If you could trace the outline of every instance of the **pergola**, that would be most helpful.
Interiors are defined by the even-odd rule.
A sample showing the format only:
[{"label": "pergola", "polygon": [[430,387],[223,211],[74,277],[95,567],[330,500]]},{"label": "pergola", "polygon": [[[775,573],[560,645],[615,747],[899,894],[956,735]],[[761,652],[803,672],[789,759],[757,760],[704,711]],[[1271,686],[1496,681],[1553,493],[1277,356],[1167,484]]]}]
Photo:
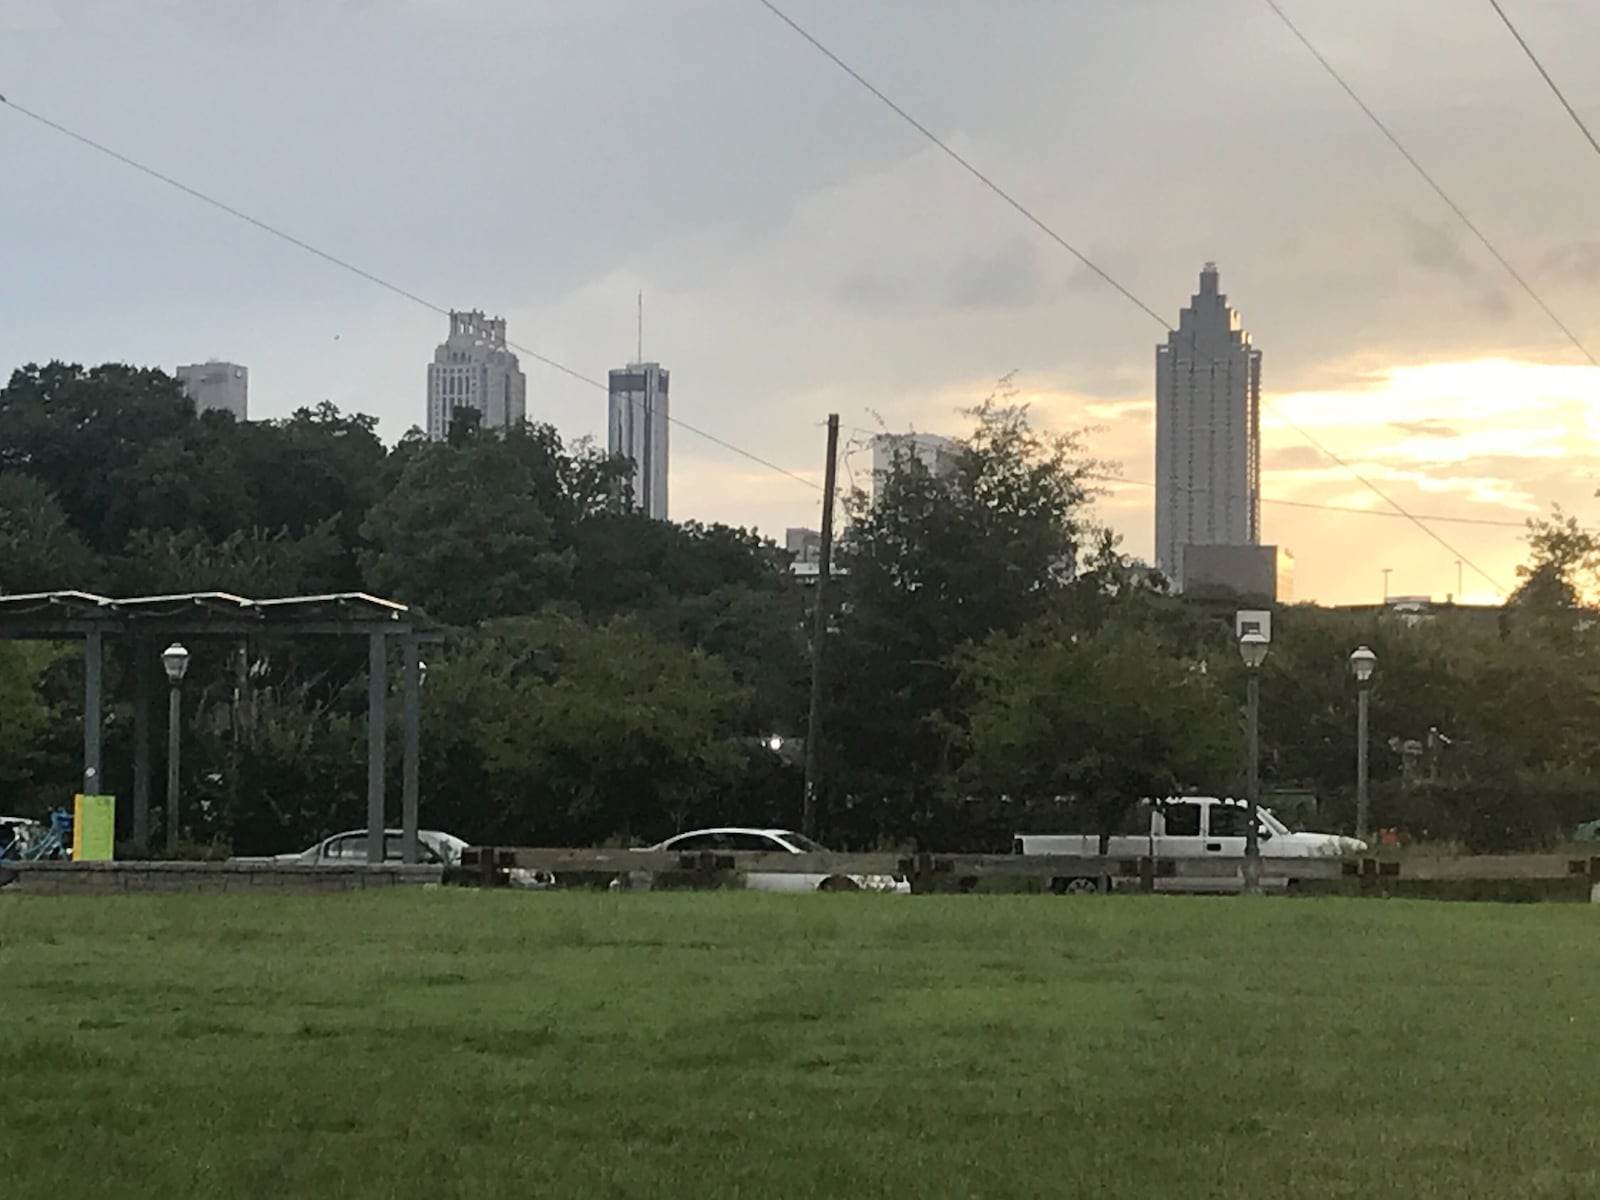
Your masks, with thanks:
[{"label": "pergola", "polygon": [[153,672],[163,646],[170,641],[292,638],[306,636],[365,637],[369,645],[368,752],[368,862],[384,860],[387,669],[391,641],[400,645],[403,683],[402,827],[405,862],[418,862],[420,644],[440,641],[440,635],[418,631],[407,606],[360,592],[254,600],[218,591],[115,599],[79,591],[0,596],[0,640],[84,641],[83,792],[102,791],[103,662],[106,638],[123,638],[134,646],[135,676],[133,839],[136,854],[148,852],[150,793],[150,715]]}]

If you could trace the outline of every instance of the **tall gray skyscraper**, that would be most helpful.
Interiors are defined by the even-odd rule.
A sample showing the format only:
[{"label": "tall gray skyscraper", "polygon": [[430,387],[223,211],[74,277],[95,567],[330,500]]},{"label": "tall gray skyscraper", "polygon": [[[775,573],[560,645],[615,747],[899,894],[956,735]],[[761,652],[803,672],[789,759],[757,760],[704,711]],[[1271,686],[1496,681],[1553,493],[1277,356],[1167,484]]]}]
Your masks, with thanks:
[{"label": "tall gray skyscraper", "polygon": [[197,412],[214,410],[230,412],[239,421],[248,420],[248,369],[237,364],[212,360],[202,364],[181,365],[175,368],[173,376],[181,382],[186,393],[194,403]]},{"label": "tall gray skyscraper", "polygon": [[1156,565],[1170,578],[1181,581],[1184,545],[1258,545],[1260,540],[1260,443],[1259,422],[1261,354],[1221,292],[1216,264],[1206,263],[1200,277],[1200,289],[1156,356]]},{"label": "tall gray skyscraper", "polygon": [[669,372],[654,362],[640,362],[609,372],[609,397],[608,446],[610,453],[631,459],[636,466],[629,494],[631,507],[652,519],[668,518]]},{"label": "tall gray skyscraper", "polygon": [[450,312],[450,336],[437,349],[428,370],[427,435],[437,441],[448,436],[456,409],[475,408],[483,428],[508,428],[522,423],[526,410],[526,382],[516,355],[506,347],[506,321],[502,318],[488,319],[482,311]]}]

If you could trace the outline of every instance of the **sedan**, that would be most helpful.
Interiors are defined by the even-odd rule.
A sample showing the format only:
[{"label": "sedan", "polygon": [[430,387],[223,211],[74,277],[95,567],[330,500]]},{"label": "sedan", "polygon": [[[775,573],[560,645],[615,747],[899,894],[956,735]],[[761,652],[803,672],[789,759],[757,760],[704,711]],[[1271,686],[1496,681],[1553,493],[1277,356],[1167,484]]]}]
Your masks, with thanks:
[{"label": "sedan", "polygon": [[[352,830],[333,835],[302,851],[276,855],[260,861],[317,866],[361,865],[368,861],[367,830]],[[469,843],[458,837],[438,830],[418,830],[419,861],[424,864],[450,867],[458,865]],[[515,868],[510,871],[511,886],[529,889],[542,889],[554,886],[555,877],[546,871]],[[392,828],[384,832],[384,862],[403,863],[403,832]]]},{"label": "sedan", "polygon": [[[789,830],[727,827],[686,832],[640,850],[664,853],[743,852],[802,854],[828,852],[825,847],[802,834]],[[866,891],[907,894],[911,891],[909,882],[899,875],[851,875],[755,871],[743,875],[745,887],[751,890],[783,892],[836,891]],[[619,889],[628,885],[620,877],[611,887]]]}]

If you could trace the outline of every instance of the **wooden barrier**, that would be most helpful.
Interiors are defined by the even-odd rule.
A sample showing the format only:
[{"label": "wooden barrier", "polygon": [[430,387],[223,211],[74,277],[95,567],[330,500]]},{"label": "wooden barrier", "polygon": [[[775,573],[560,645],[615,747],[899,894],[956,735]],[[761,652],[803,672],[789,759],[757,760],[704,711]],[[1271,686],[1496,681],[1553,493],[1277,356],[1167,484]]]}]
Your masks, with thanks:
[{"label": "wooden barrier", "polygon": [[443,867],[401,864],[317,866],[296,863],[161,861],[70,862],[70,861],[6,862],[0,872],[0,883],[9,880],[0,897],[13,893],[102,895],[130,893],[197,892],[329,892],[437,884],[443,879]]},{"label": "wooden barrier", "polygon": [[[910,881],[913,891],[969,891],[983,878],[1092,879],[1104,890],[1163,891],[1163,880],[1228,880],[1240,876],[1243,861],[1235,858],[1140,858],[1002,854],[770,853],[713,851],[682,853],[651,850],[475,847],[464,852],[462,877],[470,881],[477,870],[500,876],[510,866],[597,877],[676,876],[697,887],[726,886],[749,873],[803,874],[825,876],[896,876]],[[1549,854],[1405,858],[1401,859],[1262,856],[1262,877],[1268,885],[1350,881],[1361,895],[1375,895],[1393,880],[1450,882],[1559,881],[1582,875],[1589,885],[1591,900],[1600,904],[1600,855],[1579,859]]]},{"label": "wooden barrier", "polygon": [[[473,847],[464,852],[462,879],[471,881],[477,872],[512,866],[588,876],[628,877],[660,874],[683,877],[697,886],[724,886],[736,877],[754,873],[816,875],[826,877],[895,876],[910,880],[913,890],[971,890],[971,883],[984,878],[1093,879],[1106,891],[1118,883],[1148,891],[1158,890],[1158,881],[1173,878],[1220,880],[1239,876],[1242,860],[997,854],[784,853],[709,851],[685,853],[652,850]],[[1337,880],[1348,874],[1346,860],[1335,858],[1293,858],[1262,856],[1263,878],[1269,881]]]}]

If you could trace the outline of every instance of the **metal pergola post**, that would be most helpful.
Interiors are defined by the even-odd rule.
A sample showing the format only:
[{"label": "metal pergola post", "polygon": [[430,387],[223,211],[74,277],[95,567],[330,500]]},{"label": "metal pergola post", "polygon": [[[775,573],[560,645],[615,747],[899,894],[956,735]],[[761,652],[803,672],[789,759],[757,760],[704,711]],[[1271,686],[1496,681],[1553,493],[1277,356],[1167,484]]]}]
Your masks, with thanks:
[{"label": "metal pergola post", "polygon": [[132,823],[133,850],[136,857],[144,857],[149,851],[150,798],[151,786],[151,719],[152,647],[144,640],[135,640],[134,645],[135,665],[133,814]]},{"label": "metal pergola post", "polygon": [[419,803],[420,679],[421,675],[419,645],[415,636],[406,636],[402,642],[403,664],[403,745],[402,772],[402,855],[404,863],[413,864],[420,861],[418,841]]},{"label": "metal pergola post", "polygon": [[83,760],[82,793],[98,795],[101,791],[103,712],[103,668],[104,656],[103,635],[98,629],[85,633],[85,678],[83,732]]},{"label": "metal pergola post", "polygon": [[368,757],[367,856],[370,865],[384,862],[386,718],[387,670],[387,637],[381,633],[371,633],[369,637]]}]

